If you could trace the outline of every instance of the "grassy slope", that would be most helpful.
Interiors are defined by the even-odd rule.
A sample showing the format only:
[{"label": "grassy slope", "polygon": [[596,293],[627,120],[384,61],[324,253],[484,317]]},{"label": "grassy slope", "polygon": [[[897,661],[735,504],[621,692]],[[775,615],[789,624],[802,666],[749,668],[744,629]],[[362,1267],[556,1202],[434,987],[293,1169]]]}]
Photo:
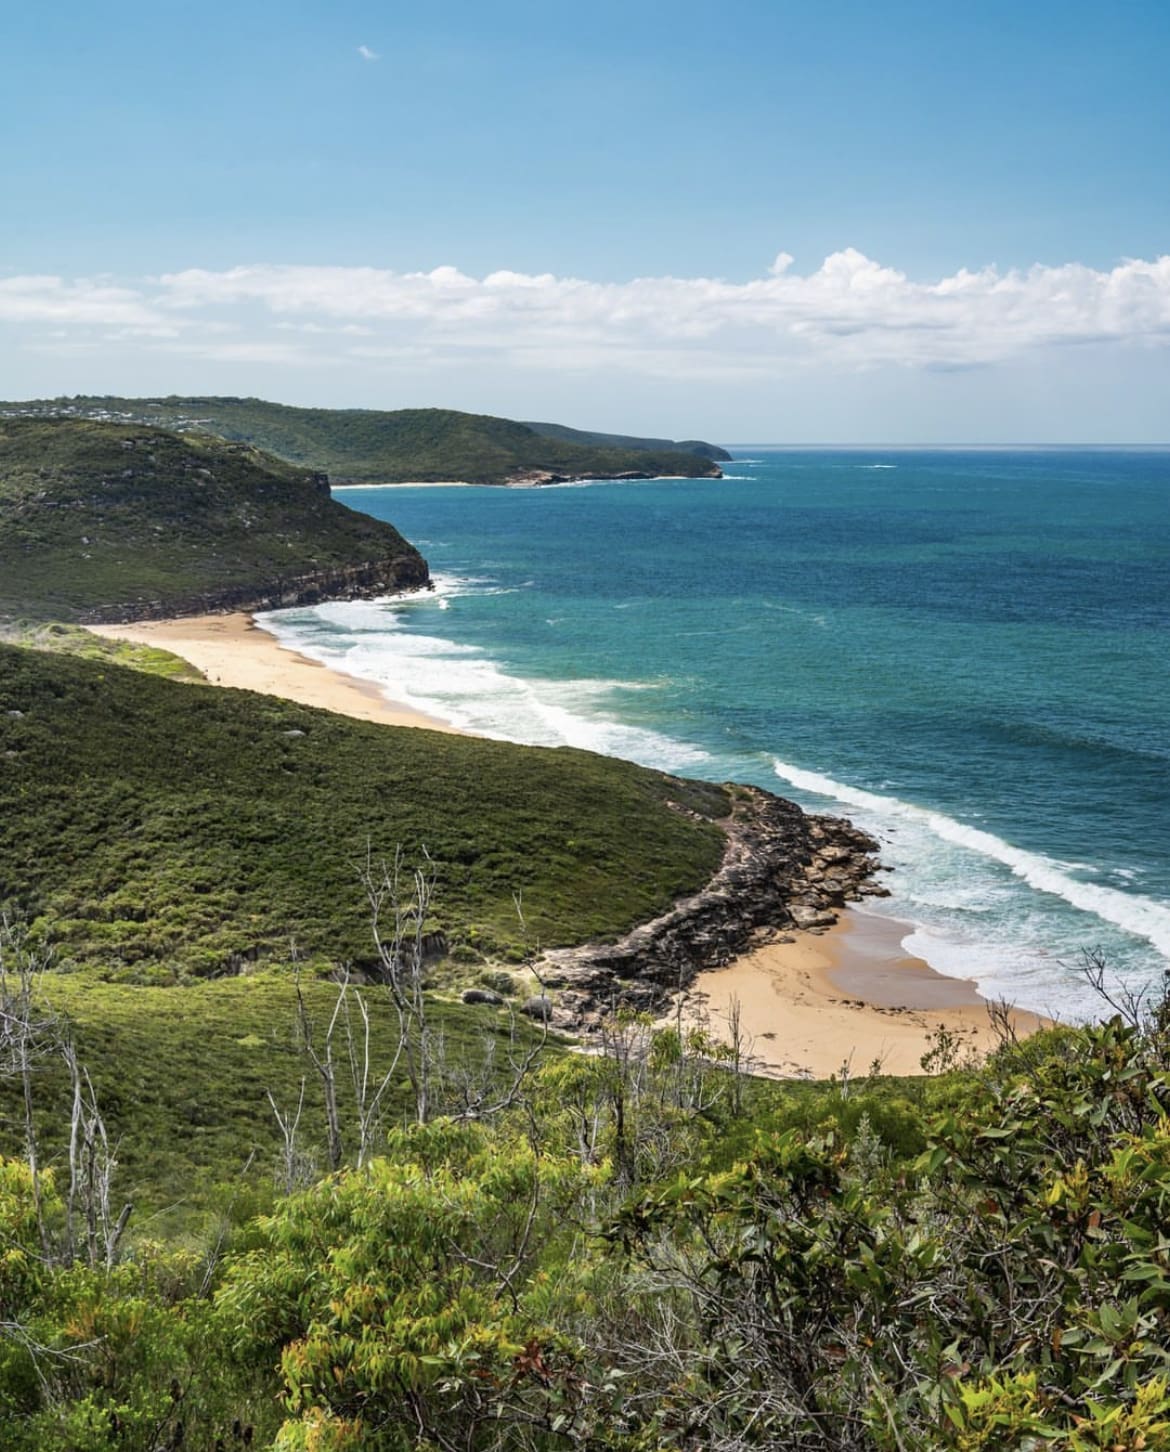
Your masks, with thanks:
[{"label": "grassy slope", "polygon": [[252,694],[172,683],[114,666],[0,645],[0,902],[54,921],[70,956],[113,975],[151,981],[224,972],[240,962],[286,957],[290,936],[308,956],[361,962],[370,958],[369,934],[355,867],[367,846],[391,855],[400,843],[413,860],[425,845],[439,864],[440,894],[435,920],[453,941],[506,951],[521,939],[511,894],[521,890],[530,935],[546,946],[619,933],[703,881],[720,856],[720,832],[665,805],[672,800],[714,815],[727,810],[724,792],[583,752],[535,749],[424,731],[391,729]]},{"label": "grassy slope", "polygon": [[[500,483],[517,470],[541,469],[570,474],[617,474],[634,471],[672,475],[699,475],[710,469],[710,461],[684,449],[614,447],[594,441],[542,436],[524,423],[442,409],[413,409],[392,411],[297,408],[251,399],[209,397],[156,399],[89,398],[58,402],[82,410],[103,409],[158,421],[162,427],[199,427],[231,440],[241,440],[302,465],[327,471],[336,481],[389,482],[459,479],[471,482]],[[50,407],[46,404],[3,407]]]},{"label": "grassy slope", "polygon": [[395,558],[419,559],[394,528],[343,507],[304,470],[238,445],[179,436],[151,428],[74,420],[0,419],[0,615],[72,618],[91,606],[173,598],[231,587],[249,587],[315,571]]},{"label": "grassy slope", "polygon": [[[267,1093],[286,1111],[296,1107],[301,1079],[307,1076],[302,1127],[304,1144],[319,1151],[318,1170],[324,1174],[325,1117],[320,1082],[298,1044],[295,986],[288,973],[264,973],[176,988],[147,988],[97,982],[88,974],[50,974],[44,995],[54,1009],[68,1017],[80,1059],[90,1072],[110,1132],[118,1144],[118,1193],[138,1206],[132,1226],[134,1239],[196,1229],[203,1214],[235,1192],[263,1198],[271,1186],[279,1138]],[[432,1026],[441,1032],[450,1061],[479,1063],[485,1037],[506,1041],[513,1029],[502,1010],[435,999],[429,1009]],[[64,1160],[69,1088],[61,1066],[48,1062],[38,1071],[37,1098],[42,1145],[57,1164]],[[390,1064],[396,1029],[383,991],[363,989],[371,1013],[374,1069]],[[21,1109],[15,1079],[0,1080],[0,1152],[22,1153]],[[306,980],[303,986],[310,1013],[320,1032],[332,1011],[336,992],[330,983]],[[387,1106],[389,1123],[397,1122],[409,1108],[405,1075],[399,1075]],[[347,1068],[339,1071],[339,1091],[347,1134],[353,1129]],[[521,1018],[514,1032],[524,1039],[534,1030]]]},{"label": "grassy slope", "polygon": [[159,648],[127,641],[104,638],[82,627],[58,623],[33,623],[5,622],[0,619],[0,642],[57,654],[69,655],[106,664],[120,665],[167,678],[195,682],[205,681],[205,677],[196,667],[177,655]]}]

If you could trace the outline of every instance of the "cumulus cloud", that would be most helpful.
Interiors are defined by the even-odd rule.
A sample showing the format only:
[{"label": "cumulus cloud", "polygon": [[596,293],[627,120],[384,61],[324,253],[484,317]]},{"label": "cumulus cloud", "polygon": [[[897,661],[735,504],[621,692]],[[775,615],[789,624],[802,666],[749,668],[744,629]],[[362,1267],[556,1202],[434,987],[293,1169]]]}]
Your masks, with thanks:
[{"label": "cumulus cloud", "polygon": [[357,52],[364,61],[373,62],[380,60],[382,56],[364,43],[357,47]]},{"label": "cumulus cloud", "polygon": [[[134,330],[144,346],[166,335],[168,350],[210,357],[208,338],[226,332],[239,335],[219,356],[303,364],[314,336],[328,335],[332,357],[406,356],[523,361],[568,370],[621,368],[666,376],[711,377],[800,367],[811,360],[846,369],[890,365],[939,371],[979,368],[1046,348],[1091,348],[1100,344],[1170,345],[1170,256],[1123,262],[1105,271],[1075,263],[1002,271],[989,266],[922,281],[846,247],[804,274],[784,252],[758,277],[739,282],[707,277],[646,276],[616,283],[502,269],[478,278],[447,265],[416,273],[369,267],[254,265],[215,270],[194,268],[136,282],[32,276],[0,280],[0,323]],[[306,340],[294,350],[290,332]]]},{"label": "cumulus cloud", "polygon": [[171,326],[170,320],[150,304],[141,290],[117,285],[98,279],[70,281],[52,275],[27,275],[0,279],[0,322],[108,325],[147,329]]},{"label": "cumulus cloud", "polygon": [[817,270],[803,275],[792,271],[792,258],[782,252],[764,276],[741,283],[709,278],[643,277],[620,283],[598,283],[570,277],[498,271],[478,279],[449,266],[413,273],[358,267],[251,266],[217,271],[191,269],[161,278],[157,305],[182,311],[258,306],[270,315],[416,327],[444,337],[451,344],[483,345],[486,333],[508,335],[516,342],[557,339],[621,347],[734,345],[751,355],[811,351],[854,363],[891,362],[922,366],[968,366],[1002,359],[1037,346],[1115,341],[1170,342],[1170,257],[1127,261],[1105,272],[1079,264],[1006,271],[964,269],[935,281],[917,281],[850,248],[830,255]]}]

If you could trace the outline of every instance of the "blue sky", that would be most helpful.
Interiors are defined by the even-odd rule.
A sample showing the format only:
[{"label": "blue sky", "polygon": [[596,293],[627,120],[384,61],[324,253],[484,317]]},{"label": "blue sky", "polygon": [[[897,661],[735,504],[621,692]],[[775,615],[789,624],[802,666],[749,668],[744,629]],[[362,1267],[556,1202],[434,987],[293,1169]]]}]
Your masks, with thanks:
[{"label": "blue sky", "polygon": [[1170,6],[1137,0],[1115,4],[715,3],[308,3],[70,3],[5,16],[0,57],[0,116],[9,142],[0,161],[0,393],[246,391],[298,402],[453,405],[595,426],[761,439],[1167,439],[1170,372],[1170,204]]}]

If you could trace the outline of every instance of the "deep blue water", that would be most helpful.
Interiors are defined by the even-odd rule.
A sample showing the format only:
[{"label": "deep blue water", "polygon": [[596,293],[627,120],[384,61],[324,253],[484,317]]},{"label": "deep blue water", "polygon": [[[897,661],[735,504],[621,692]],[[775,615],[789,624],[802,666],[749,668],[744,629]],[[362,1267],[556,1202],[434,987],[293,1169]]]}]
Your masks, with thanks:
[{"label": "deep blue water", "polygon": [[723,481],[616,482],[538,490],[370,489],[340,491],[344,503],[392,521],[426,553],[439,584],[434,596],[282,613],[269,623],[305,651],[388,685],[391,694],[475,730],[522,741],[581,745],[705,777],[749,780],[856,819],[880,837],[894,895],[881,909],[917,927],[907,944],[943,970],[977,977],[985,991],[1066,1014],[1089,1003],[1074,973],[1084,949],[1100,949],[1135,981],[1156,981],[1170,954],[1170,454],[1125,452],[741,452]]}]

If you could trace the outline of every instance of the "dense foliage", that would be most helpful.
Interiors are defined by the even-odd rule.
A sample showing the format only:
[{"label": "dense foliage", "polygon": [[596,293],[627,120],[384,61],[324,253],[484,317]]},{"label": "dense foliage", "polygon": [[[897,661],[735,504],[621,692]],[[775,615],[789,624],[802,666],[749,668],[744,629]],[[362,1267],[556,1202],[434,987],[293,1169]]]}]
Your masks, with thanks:
[{"label": "dense foliage", "polygon": [[0,406],[0,416],[16,409],[67,407],[82,415],[122,415],[172,428],[209,433],[255,446],[296,464],[328,472],[335,482],[378,482],[460,480],[472,483],[499,484],[518,471],[537,470],[601,477],[635,471],[651,474],[697,476],[711,472],[711,458],[722,451],[699,454],[693,441],[676,447],[666,440],[625,440],[443,409],[378,410],[298,408],[252,399],[213,397],[170,397],[163,399],[81,398],[34,405]]},{"label": "dense foliage", "polygon": [[[291,938],[306,957],[368,965],[373,954],[359,867],[367,853],[430,852],[442,886],[432,925],[472,963],[481,951],[508,953],[620,934],[704,882],[719,860],[723,836],[712,820],[728,810],[725,791],[577,750],[536,750],[480,739],[369,724],[252,693],[171,682],[111,665],[0,645],[0,904],[34,922],[50,920],[63,957],[114,978],[150,982],[232,973],[266,959],[286,959]],[[527,929],[516,919],[516,893],[521,894]]]},{"label": "dense foliage", "polygon": [[[613,1023],[605,1056],[558,1056],[530,1077],[521,1100],[489,1124],[447,1118],[391,1131],[381,1156],[278,1201],[272,1213],[236,1225],[214,1248],[138,1245],[109,1269],[42,1255],[28,1169],[14,1160],[1,1168],[0,1419],[13,1449],[312,1448],[315,1452],[590,1448],[648,1452],[781,1448],[804,1452],[1152,1451],[1170,1445],[1170,1237],[1170,1035],[1159,1016],[1009,1043],[984,1069],[916,1088],[883,1081],[738,1091],[707,1040],[627,1019]],[[42,1178],[43,1211],[60,1214],[59,1190]]]},{"label": "dense foliage", "polygon": [[190,598],[235,587],[259,593],[295,576],[392,560],[407,560],[423,570],[418,554],[392,527],[333,502],[324,480],[247,446],[133,425],[70,419],[0,418],[0,616],[72,619],[92,608],[123,606],[131,616],[144,601],[190,609]]}]

